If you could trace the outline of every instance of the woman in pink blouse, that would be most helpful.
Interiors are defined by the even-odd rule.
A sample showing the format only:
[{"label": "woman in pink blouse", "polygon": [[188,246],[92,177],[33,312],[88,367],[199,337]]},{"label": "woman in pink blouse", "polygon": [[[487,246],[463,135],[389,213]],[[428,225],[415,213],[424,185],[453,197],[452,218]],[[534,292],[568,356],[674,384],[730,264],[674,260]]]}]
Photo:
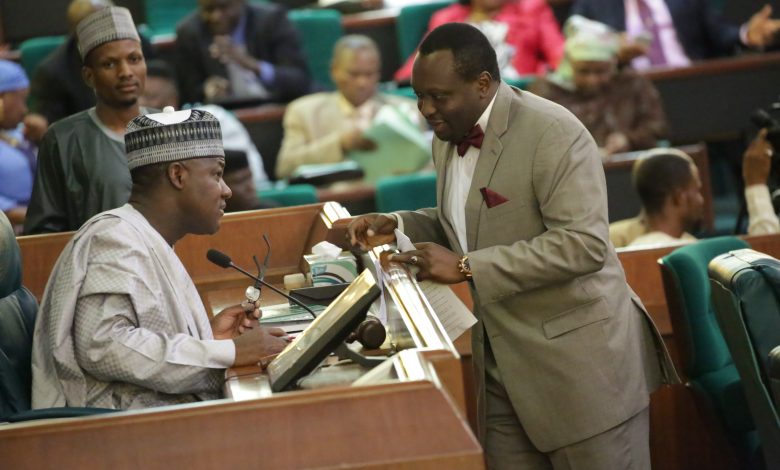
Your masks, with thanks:
[{"label": "woman in pink blouse", "polygon": [[[513,79],[521,75],[540,74],[556,68],[562,55],[564,40],[557,22],[551,9],[544,0],[460,0],[460,2],[442,9],[433,14],[429,23],[428,32],[443,24],[453,22],[467,22],[481,29],[491,42],[496,50],[501,70],[502,78]],[[402,82],[410,80],[415,52],[396,73],[394,77],[396,81]]]}]

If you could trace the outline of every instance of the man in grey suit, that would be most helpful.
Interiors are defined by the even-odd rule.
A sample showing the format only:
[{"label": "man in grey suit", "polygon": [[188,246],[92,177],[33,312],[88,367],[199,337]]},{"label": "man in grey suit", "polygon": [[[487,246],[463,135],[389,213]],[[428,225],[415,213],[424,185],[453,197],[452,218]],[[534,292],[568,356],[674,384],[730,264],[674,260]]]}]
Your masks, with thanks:
[{"label": "man in grey suit", "polygon": [[636,295],[629,288],[615,251],[609,243],[605,179],[597,147],[584,126],[563,107],[501,83],[493,50],[486,38],[473,27],[461,23],[443,25],[430,33],[420,47],[411,78],[420,111],[434,130],[433,155],[437,171],[437,208],[388,215],[370,214],[355,219],[348,228],[352,243],[364,248],[394,241],[393,229],[400,228],[416,243],[417,250],[392,256],[393,260],[418,266],[418,278],[445,283],[470,282],[478,322],[471,333],[477,391],[480,435],[490,469],[607,469],[650,468],[648,407],[650,393],[663,382],[678,381],[659,334]]}]

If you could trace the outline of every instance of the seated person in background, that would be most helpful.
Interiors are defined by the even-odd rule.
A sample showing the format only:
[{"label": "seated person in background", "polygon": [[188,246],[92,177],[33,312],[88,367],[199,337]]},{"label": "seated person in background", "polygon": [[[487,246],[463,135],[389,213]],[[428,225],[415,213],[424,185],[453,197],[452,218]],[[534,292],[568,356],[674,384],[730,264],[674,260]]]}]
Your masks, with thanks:
[{"label": "seated person in background", "polygon": [[632,61],[633,68],[646,68],[654,66],[687,66],[692,61],[733,54],[740,45],[755,48],[763,48],[773,43],[780,28],[780,21],[771,19],[772,9],[767,5],[754,15],[748,22],[741,26],[730,24],[716,10],[712,1],[666,0],[576,0],[571,10],[571,15],[579,15],[608,25],[618,31],[626,31],[630,37],[647,43],[647,54]]},{"label": "seated person in background", "polygon": [[220,219],[231,192],[222,179],[224,161],[219,122],[208,113],[196,110],[174,112],[170,109],[163,113],[140,116],[130,121],[125,136],[128,164],[134,185],[128,205],[99,214],[88,221],[65,247],[52,273],[41,304],[34,331],[32,361],[33,379],[32,408],[69,406],[132,409],[218,398],[221,394],[226,367],[256,363],[262,358],[281,351],[286,344],[283,330],[262,328],[258,324],[259,312],[253,303],[227,308],[210,320],[197,291],[172,246],[186,234],[213,234],[219,229]]},{"label": "seated person in background", "polygon": [[227,98],[287,102],[309,92],[311,85],[297,31],[288,19],[285,8],[274,4],[248,5],[245,0],[200,0],[198,10],[182,20],[176,30],[176,71],[182,101],[186,103],[209,102]]},{"label": "seated person in background", "polygon": [[45,117],[27,114],[26,102],[29,90],[29,81],[21,66],[13,62],[0,59],[0,208],[8,217],[15,230],[19,232],[24,221],[33,186],[36,164],[37,145],[48,127]]},{"label": "seated person in background", "polygon": [[225,165],[223,175],[223,179],[232,192],[232,197],[226,201],[225,212],[235,212],[277,207],[279,205],[270,201],[260,200],[253,179],[246,152],[238,150],[229,150],[225,148]]},{"label": "seated person in background", "polygon": [[368,129],[380,108],[385,105],[393,106],[422,126],[414,101],[407,98],[377,93],[381,66],[379,49],[370,38],[360,35],[350,35],[340,38],[334,47],[331,69],[331,77],[337,88],[337,92],[321,92],[298,99],[288,105],[284,118],[284,136],[277,160],[276,173],[278,178],[288,178],[300,164],[333,163],[342,161],[349,152],[354,150],[371,151],[377,144],[363,136],[363,132]]},{"label": "seated person in background", "polygon": [[[434,13],[429,23],[428,32],[445,23],[461,22],[468,23],[480,29],[489,40],[496,51],[501,77],[506,80],[518,79],[521,75],[542,74],[557,67],[563,52],[563,39],[559,26],[551,9],[545,0],[459,0],[459,2],[444,8]],[[416,51],[395,74],[394,79],[399,82],[404,82],[410,79]]]},{"label": "seated person in background", "polygon": [[780,233],[780,222],[775,212],[771,195],[767,183],[772,167],[775,149],[767,139],[767,129],[762,129],[747,149],[743,157],[743,177],[745,189],[745,197],[749,219],[748,234],[757,235]]},{"label": "seated person in background", "polygon": [[123,135],[130,120],[141,114],[147,114],[139,107],[138,98],[143,93],[146,69],[139,36],[129,10],[122,7],[107,7],[94,12],[77,25],[78,46],[83,62],[82,75],[88,86],[93,89],[96,99],[96,106],[54,123],[46,133],[40,147],[37,170],[24,228],[26,234],[75,230],[95,214],[121,206],[127,202],[132,185],[125,153]]},{"label": "seated person in background", "polygon": [[[81,74],[83,63],[77,47],[76,26],[82,19],[97,10],[114,4],[109,0],[73,0],[68,7],[66,17],[68,23],[69,35],[65,42],[55,50],[38,65],[32,77],[31,92],[34,111],[43,115],[52,123],[60,119],[95,106],[96,100],[95,92],[84,81]],[[141,37],[142,50],[145,57],[153,57],[152,46],[146,38]]]},{"label": "seated person in background", "polygon": [[[255,187],[261,187],[268,183],[269,179],[265,171],[262,158],[245,127],[232,113],[217,105],[211,104],[198,104],[191,107],[209,112],[219,120],[222,131],[224,148],[246,152]],[[174,73],[164,61],[154,60],[147,63],[147,77],[143,95],[139,99],[139,105],[162,110],[165,106],[171,106],[178,110],[180,106],[179,94]]]},{"label": "seated person in background", "polygon": [[697,240],[690,232],[697,232],[702,221],[704,203],[698,169],[691,158],[685,153],[675,148],[660,148],[647,151],[634,164],[632,175],[633,183],[642,204],[640,216],[610,224],[609,231],[610,240],[615,247],[634,246],[653,244],[665,244]]},{"label": "seated person in background", "polygon": [[604,156],[627,151],[653,148],[666,134],[667,124],[658,92],[650,81],[627,68],[617,68],[617,57],[620,41],[619,36],[607,26],[578,17],[571,17],[563,28],[567,36],[563,61],[555,72],[534,82],[529,88],[531,92],[561,104],[572,112],[589,130]]}]

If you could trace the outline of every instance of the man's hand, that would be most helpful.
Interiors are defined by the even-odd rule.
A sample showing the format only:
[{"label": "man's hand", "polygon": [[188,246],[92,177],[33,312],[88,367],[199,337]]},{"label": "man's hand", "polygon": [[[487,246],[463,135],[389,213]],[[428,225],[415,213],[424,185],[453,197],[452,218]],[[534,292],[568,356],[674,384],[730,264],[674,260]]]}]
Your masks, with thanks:
[{"label": "man's hand", "polygon": [[24,136],[27,140],[36,144],[40,144],[41,141],[48,128],[48,120],[42,115],[34,113],[30,113],[25,116],[23,120],[24,126]]},{"label": "man's hand", "polygon": [[226,35],[214,36],[214,40],[209,47],[210,55],[224,64],[233,63],[259,74],[259,66],[258,61],[249,54],[244,46],[234,43],[230,37]]},{"label": "man's hand", "polygon": [[230,92],[230,83],[228,79],[218,76],[211,76],[204,82],[203,89],[206,102],[212,102],[228,96]]},{"label": "man's hand", "polygon": [[352,129],[343,133],[340,140],[342,149],[345,153],[353,150],[366,151],[371,151],[377,149],[377,144],[372,140],[365,137],[360,129]]},{"label": "man's hand", "polygon": [[213,335],[215,339],[233,339],[239,336],[248,330],[259,326],[258,320],[262,317],[259,308],[259,302],[253,303],[246,301],[241,304],[228,307],[212,318],[211,324]]},{"label": "man's hand", "polygon": [[771,19],[772,9],[771,5],[764,5],[764,7],[751,17],[747,25],[747,45],[752,47],[761,48],[771,45],[774,41],[777,34],[780,29],[780,20],[775,20]]},{"label": "man's hand", "polygon": [[466,280],[466,276],[460,272],[458,265],[460,258],[457,254],[446,248],[434,243],[426,243],[415,244],[416,250],[390,255],[389,261],[395,262],[399,262],[418,267],[417,280],[431,280],[439,283],[448,284],[455,284]]},{"label": "man's hand", "polygon": [[238,366],[256,364],[262,359],[280,353],[288,344],[286,332],[279,328],[270,328],[260,327],[249,330],[245,333],[233,339],[236,351],[234,366]]},{"label": "man's hand", "polygon": [[397,226],[397,222],[395,217],[385,214],[372,213],[360,216],[354,219],[348,226],[348,235],[351,245],[357,246],[366,251],[373,247],[394,242],[395,238],[394,231]]},{"label": "man's hand", "polygon": [[758,184],[766,184],[770,172],[774,150],[769,142],[766,138],[767,133],[767,129],[761,129],[759,133],[745,152],[743,158],[743,176],[745,187]]},{"label": "man's hand", "polygon": [[607,136],[604,148],[603,146],[604,151],[607,155],[611,155],[617,153],[628,151],[630,148],[630,143],[628,138],[625,134],[618,132],[613,132]]}]

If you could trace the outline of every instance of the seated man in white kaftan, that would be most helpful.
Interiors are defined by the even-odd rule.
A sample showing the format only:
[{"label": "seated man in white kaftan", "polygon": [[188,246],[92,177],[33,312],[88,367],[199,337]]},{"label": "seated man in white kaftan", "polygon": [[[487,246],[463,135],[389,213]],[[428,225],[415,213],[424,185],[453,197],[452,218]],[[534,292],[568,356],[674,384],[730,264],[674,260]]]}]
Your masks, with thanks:
[{"label": "seated man in white kaftan", "polygon": [[231,191],[223,182],[224,156],[219,122],[209,113],[196,110],[175,112],[169,107],[163,113],[136,117],[128,124],[125,142],[133,186],[129,204],[97,215],[84,224],[61,254],[46,289],[35,326],[33,346],[33,407],[86,406],[127,409],[174,404],[220,397],[226,367],[256,363],[263,357],[280,352],[286,345],[283,330],[262,328],[257,323],[260,313],[255,304],[244,304],[226,309],[210,321],[193,283],[173,249],[173,244],[187,234],[215,234]]}]

